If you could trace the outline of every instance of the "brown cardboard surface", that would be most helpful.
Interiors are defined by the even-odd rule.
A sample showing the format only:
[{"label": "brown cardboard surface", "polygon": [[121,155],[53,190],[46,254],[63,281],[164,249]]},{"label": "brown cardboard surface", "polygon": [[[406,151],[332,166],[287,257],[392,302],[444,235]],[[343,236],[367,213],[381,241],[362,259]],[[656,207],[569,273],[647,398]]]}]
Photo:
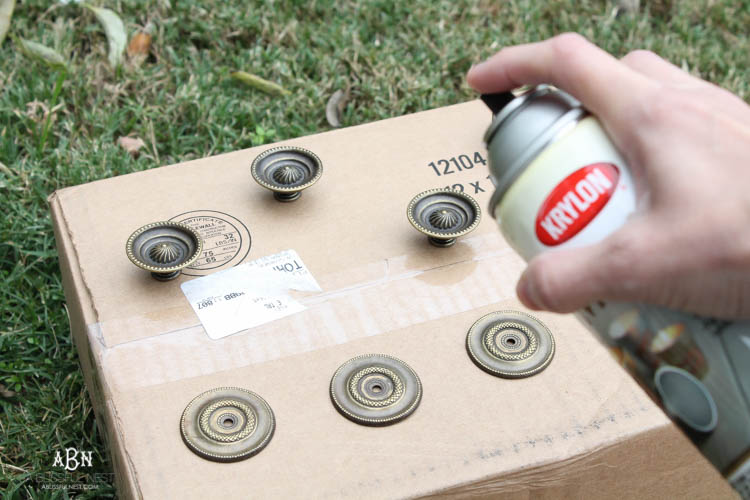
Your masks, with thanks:
[{"label": "brown cardboard surface", "polygon": [[[712,478],[706,478],[703,462],[696,460],[696,453],[682,453],[688,441],[676,428],[671,427],[667,430],[661,428],[643,433],[634,438],[556,463],[522,470],[506,475],[501,478],[495,478],[425,496],[425,498],[467,498],[534,499],[575,498],[617,499],[623,498],[646,499],[681,498],[702,499],[730,498],[735,496],[733,492],[713,489],[718,473]],[[667,461],[663,460],[664,455],[673,458]]]},{"label": "brown cardboard surface", "polygon": [[[246,497],[410,497],[430,494],[532,496],[559,494],[598,496],[594,484],[608,490],[606,497],[676,495],[730,497],[729,487],[574,317],[538,313],[555,335],[558,350],[550,366],[538,376],[512,381],[492,377],[475,367],[464,350],[465,334],[473,322],[488,311],[521,308],[514,296],[515,281],[525,265],[505,243],[487,213],[477,230],[449,249],[435,249],[406,222],[405,207],[413,195],[425,189],[460,184],[485,207],[493,190],[484,165],[438,177],[428,163],[478,151],[487,158],[480,140],[489,115],[478,101],[285,142],[313,150],[324,162],[324,177],[295,203],[279,204],[249,177],[249,164],[266,146],[114,178],[58,191],[51,201],[72,328],[99,421],[106,427],[122,496],[151,498]],[[209,339],[178,286],[188,275],[167,283],[157,282],[128,262],[123,248],[128,235],[139,226],[195,210],[210,210],[232,215],[248,227],[252,242],[246,261],[291,248],[297,251],[322,287],[322,293],[299,295],[307,311],[216,341]],[[211,463],[191,453],[180,439],[178,423],[183,408],[199,393],[218,386],[240,386],[261,394],[276,412],[277,430],[267,449],[251,459],[231,464]],[[425,392],[419,409],[404,422],[384,428],[361,427],[339,416],[328,399],[328,384],[335,369],[352,356],[372,352],[388,353],[407,361],[421,377]],[[638,488],[627,483],[641,477]]]}]

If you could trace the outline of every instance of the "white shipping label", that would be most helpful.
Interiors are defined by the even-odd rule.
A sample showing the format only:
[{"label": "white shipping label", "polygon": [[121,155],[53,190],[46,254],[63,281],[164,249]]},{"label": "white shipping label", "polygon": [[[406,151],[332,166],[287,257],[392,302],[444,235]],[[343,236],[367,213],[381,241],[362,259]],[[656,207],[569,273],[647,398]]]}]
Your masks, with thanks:
[{"label": "white shipping label", "polygon": [[305,310],[304,306],[287,293],[291,290],[314,292],[322,290],[295,250],[286,250],[279,253],[261,258],[229,269],[183,283],[181,288],[200,320],[209,337],[214,340]]}]

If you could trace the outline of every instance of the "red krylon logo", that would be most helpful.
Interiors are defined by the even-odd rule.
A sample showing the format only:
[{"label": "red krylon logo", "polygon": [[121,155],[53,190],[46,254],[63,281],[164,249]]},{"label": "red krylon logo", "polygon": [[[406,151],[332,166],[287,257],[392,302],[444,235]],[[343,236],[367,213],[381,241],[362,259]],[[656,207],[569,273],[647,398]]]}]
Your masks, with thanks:
[{"label": "red krylon logo", "polygon": [[570,239],[584,228],[602,209],[612,196],[619,178],[619,171],[615,165],[608,163],[597,163],[583,167],[569,175],[566,179],[559,183],[542,204],[536,219],[536,235],[543,244],[550,246],[558,245]]}]

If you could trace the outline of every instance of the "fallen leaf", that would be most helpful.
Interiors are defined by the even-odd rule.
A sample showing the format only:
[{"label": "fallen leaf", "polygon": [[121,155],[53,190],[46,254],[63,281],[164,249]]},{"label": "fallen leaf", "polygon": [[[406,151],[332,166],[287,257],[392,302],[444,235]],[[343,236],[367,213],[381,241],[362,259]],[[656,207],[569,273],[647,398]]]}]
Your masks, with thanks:
[{"label": "fallen leaf", "polygon": [[152,38],[150,34],[143,32],[138,32],[133,35],[127,49],[128,58],[144,57],[148,55],[151,45]]},{"label": "fallen leaf", "polygon": [[99,8],[86,4],[82,4],[94,13],[97,19],[104,29],[109,45],[109,51],[108,58],[110,66],[113,68],[117,67],[121,61],[124,52],[127,45],[127,37],[124,25],[119,16],[111,10],[104,8]]},{"label": "fallen leaf", "polygon": [[35,122],[38,123],[42,122],[49,114],[49,110],[46,104],[40,101],[35,100],[26,103],[27,110],[24,114],[29,118]]},{"label": "fallen leaf", "polygon": [[639,9],[640,5],[640,0],[618,0],[618,4],[615,10],[615,16],[619,16],[621,14],[626,14],[637,13]]},{"label": "fallen leaf", "polygon": [[17,393],[7,388],[2,384],[0,384],[0,396],[1,396],[5,398],[10,398],[14,397]]},{"label": "fallen leaf", "polygon": [[146,145],[144,141],[137,137],[133,137],[123,136],[117,140],[118,145],[124,149],[134,157],[137,157],[141,148]]},{"label": "fallen leaf", "polygon": [[261,78],[253,74],[242,71],[238,71],[230,74],[232,78],[241,82],[251,87],[269,94],[282,96],[285,95],[290,95],[290,92],[279,85],[275,83]]},{"label": "fallen leaf", "polygon": [[1,46],[10,27],[10,23],[14,8],[15,4],[15,0],[0,0],[0,44]]},{"label": "fallen leaf", "polygon": [[15,38],[19,47],[24,55],[56,69],[63,69],[67,68],[67,63],[63,56],[54,50],[38,43],[23,39],[24,38],[20,38]]},{"label": "fallen leaf", "polygon": [[341,127],[341,116],[349,98],[349,92],[338,89],[329,99],[326,106],[326,117],[329,124],[333,127]]}]

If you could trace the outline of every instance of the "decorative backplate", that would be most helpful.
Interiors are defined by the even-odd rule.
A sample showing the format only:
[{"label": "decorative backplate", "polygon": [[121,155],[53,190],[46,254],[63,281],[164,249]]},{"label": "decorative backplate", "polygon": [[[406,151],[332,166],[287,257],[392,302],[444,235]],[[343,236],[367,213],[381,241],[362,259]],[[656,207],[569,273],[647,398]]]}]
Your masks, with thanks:
[{"label": "decorative backplate", "polygon": [[554,354],[555,346],[554,338],[548,328],[537,319],[523,312],[510,310],[490,313],[477,320],[469,330],[466,342],[468,353],[477,366],[491,374],[507,378],[519,378],[533,375],[543,370],[550,362]]},{"label": "decorative backplate", "polygon": [[391,356],[379,354],[369,354],[356,357],[346,362],[335,372],[331,381],[330,390],[331,399],[337,410],[348,419],[360,424],[373,426],[393,424],[409,416],[421,402],[422,388],[420,380],[415,372],[404,362]]},{"label": "decorative backplate", "polygon": [[203,246],[203,242],[199,233],[192,228],[182,223],[170,221],[150,223],[138,229],[130,236],[126,243],[126,253],[131,262],[140,268],[150,271],[153,277],[162,281],[173,279],[178,276],[182,268],[187,267],[197,260],[201,253]]},{"label": "decorative backplate", "polygon": [[428,236],[429,242],[438,247],[446,247],[451,246],[456,242],[456,238],[470,232],[476,228],[481,219],[481,211],[477,202],[468,194],[447,189],[432,189],[419,194],[412,199],[407,208],[407,217],[412,225],[419,231]]},{"label": "decorative backplate", "polygon": [[278,201],[287,202],[296,200],[301,195],[301,191],[313,185],[322,175],[322,163],[318,156],[308,150],[292,146],[283,146],[267,150],[256,157],[251,166],[251,174],[254,180],[264,187],[272,191]]},{"label": "decorative backplate", "polygon": [[223,387],[207,391],[194,398],[184,410],[180,423],[181,434],[184,442],[194,453],[209,460],[223,462],[231,462],[246,459],[260,452],[269,442],[275,430],[275,417],[270,407],[263,398],[252,392],[244,389],[231,387]]}]

